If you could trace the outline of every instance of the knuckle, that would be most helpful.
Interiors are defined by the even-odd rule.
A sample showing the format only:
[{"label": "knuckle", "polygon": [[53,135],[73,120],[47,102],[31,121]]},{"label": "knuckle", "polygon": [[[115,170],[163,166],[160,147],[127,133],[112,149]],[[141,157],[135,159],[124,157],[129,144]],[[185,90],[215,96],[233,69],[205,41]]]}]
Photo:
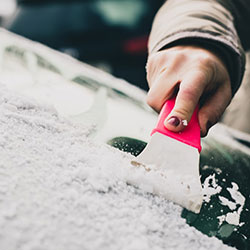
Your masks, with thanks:
[{"label": "knuckle", "polygon": [[175,61],[173,62],[177,63],[185,61],[187,58],[187,57],[186,53],[181,52],[177,52],[175,57]]},{"label": "knuckle", "polygon": [[181,66],[182,66],[185,61],[186,63],[186,58],[187,58],[186,54],[179,52],[177,52],[174,56],[169,59],[169,65],[170,71],[177,72],[179,70],[181,70]]},{"label": "knuckle", "polygon": [[199,54],[197,59],[200,64],[209,65],[210,65],[211,61],[212,61],[210,56],[206,54]]},{"label": "knuckle", "polygon": [[203,54],[205,55],[201,55],[197,60],[197,69],[198,69],[200,73],[200,77],[204,80],[208,81],[209,82],[214,82],[218,76],[218,66],[215,60],[208,54]]}]

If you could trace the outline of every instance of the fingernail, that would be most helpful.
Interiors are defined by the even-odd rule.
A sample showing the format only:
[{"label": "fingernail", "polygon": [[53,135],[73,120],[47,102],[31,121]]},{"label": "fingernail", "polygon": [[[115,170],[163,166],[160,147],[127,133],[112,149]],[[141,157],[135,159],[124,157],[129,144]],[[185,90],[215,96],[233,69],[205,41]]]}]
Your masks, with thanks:
[{"label": "fingernail", "polygon": [[179,126],[180,122],[180,119],[178,117],[174,116],[171,117],[165,122],[175,127]]}]

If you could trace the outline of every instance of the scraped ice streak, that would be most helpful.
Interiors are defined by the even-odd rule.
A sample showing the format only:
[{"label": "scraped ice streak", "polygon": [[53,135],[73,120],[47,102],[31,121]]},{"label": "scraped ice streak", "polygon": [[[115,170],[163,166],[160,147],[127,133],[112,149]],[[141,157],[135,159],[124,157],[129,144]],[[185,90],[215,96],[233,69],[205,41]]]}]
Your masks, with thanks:
[{"label": "scraped ice streak", "polygon": [[219,216],[218,218],[221,225],[225,220],[228,224],[237,225],[235,226],[242,225],[244,224],[240,223],[240,216],[244,206],[245,202],[245,197],[239,192],[239,188],[237,184],[232,182],[232,188],[227,188],[228,192],[230,193],[231,197],[233,200],[233,202],[228,200],[227,198],[220,196],[219,197],[219,198],[221,202],[224,206],[228,206],[232,212],[230,212],[225,215]]},{"label": "scraped ice streak", "polygon": [[[245,202],[245,197],[239,192],[239,188],[237,184],[233,182],[231,183],[233,188],[227,188],[227,190],[231,197],[231,201],[227,198],[220,195],[218,197],[220,201],[223,206],[226,206],[232,211],[225,214],[223,214],[217,217],[219,221],[220,226],[223,222],[227,222],[227,223],[232,225],[241,226],[244,224],[240,222],[240,218]],[[205,180],[203,186],[203,194],[204,200],[205,202],[209,202],[212,196],[220,194],[222,190],[222,187],[221,187],[216,183],[215,174],[208,176]]]},{"label": "scraped ice streak", "polygon": [[206,202],[210,202],[211,196],[215,195],[221,192],[222,188],[216,183],[215,174],[208,176],[205,180],[203,184],[203,200]]},{"label": "scraped ice streak", "polygon": [[[65,250],[118,250],[160,250],[207,249],[211,250],[224,249],[233,249],[224,245],[218,239],[205,236],[194,228],[188,226],[181,217],[181,208],[165,200],[142,191],[125,183],[134,173],[142,180],[146,170],[132,171],[130,165],[131,157],[105,145],[92,142],[85,137],[89,129],[74,125],[57,115],[53,108],[41,106],[34,101],[17,95],[4,89],[0,84],[0,218],[0,248],[11,250],[31,250],[40,249],[52,250],[56,249]],[[144,189],[150,191],[151,187],[146,185]]]}]

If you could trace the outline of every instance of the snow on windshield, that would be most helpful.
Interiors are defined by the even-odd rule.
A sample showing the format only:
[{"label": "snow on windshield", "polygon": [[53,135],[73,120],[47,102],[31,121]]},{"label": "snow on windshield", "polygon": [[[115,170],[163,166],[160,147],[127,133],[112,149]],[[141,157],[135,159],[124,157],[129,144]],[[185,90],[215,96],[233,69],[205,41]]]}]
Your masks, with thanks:
[{"label": "snow on windshield", "polygon": [[71,123],[58,115],[52,107],[38,105],[35,100],[20,96],[0,85],[0,148],[0,221],[1,225],[0,236],[0,243],[1,249],[16,250],[47,249],[73,250],[92,249],[113,250],[122,249],[130,250],[165,249],[231,249],[217,239],[208,237],[186,224],[185,220],[180,216],[181,208],[163,199],[144,192],[126,183],[126,179],[130,172],[130,156],[120,152],[104,144],[99,144],[87,139],[88,129]]}]

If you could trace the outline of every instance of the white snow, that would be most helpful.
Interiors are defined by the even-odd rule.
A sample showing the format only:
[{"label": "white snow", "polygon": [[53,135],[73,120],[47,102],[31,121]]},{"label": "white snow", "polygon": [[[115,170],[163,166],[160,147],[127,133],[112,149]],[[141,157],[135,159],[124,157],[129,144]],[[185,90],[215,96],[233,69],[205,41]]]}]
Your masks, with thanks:
[{"label": "white snow", "polygon": [[222,188],[216,183],[215,174],[208,176],[205,180],[203,184],[202,190],[203,192],[203,200],[208,203],[209,201],[210,203],[211,196],[215,195],[221,192]]},{"label": "white snow", "polygon": [[222,205],[227,206],[230,208],[228,209],[235,210],[236,208],[237,203],[236,205],[236,203],[231,201],[224,197],[220,196],[219,195],[219,199]]},{"label": "white snow", "polygon": [[[144,192],[125,183],[133,172],[130,165],[131,157],[103,144],[95,143],[87,138],[88,128],[74,125],[57,114],[54,108],[41,106],[33,100],[18,95],[0,85],[0,226],[0,248],[11,250],[80,250],[84,249],[99,250],[111,250],[124,249],[128,250],[195,249],[232,249],[215,238],[209,238],[193,228],[188,226],[180,215],[181,211],[180,207],[159,197]],[[150,191],[150,187],[143,187]]]},{"label": "white snow", "polygon": [[[245,197],[240,193],[238,185],[236,183],[232,182],[232,184],[231,182],[232,188],[226,188],[231,197],[230,196],[231,201],[227,198],[220,195],[218,197],[222,205],[229,208],[231,211],[225,214],[223,214],[219,216],[217,216],[218,222],[219,220],[219,225],[222,225],[224,221],[225,222],[229,224],[238,226],[242,226],[245,224],[242,222],[240,222],[241,213],[242,213],[244,205],[245,205]],[[216,181],[215,174],[208,176],[205,180],[203,184],[203,199],[206,203],[210,202],[211,197],[215,195],[220,194],[222,190],[222,187],[217,184]]]},{"label": "white snow", "polygon": [[245,204],[245,197],[239,192],[239,188],[237,184],[233,182],[232,183],[232,188],[227,188],[227,189],[230,194],[231,198],[234,201],[231,201],[224,197],[220,196],[219,197],[219,198],[221,202],[224,206],[228,206],[232,212],[229,212],[226,214],[218,217],[221,225],[225,220],[228,224],[239,226],[245,225],[243,224],[245,223],[240,223],[240,219],[241,213]]}]

